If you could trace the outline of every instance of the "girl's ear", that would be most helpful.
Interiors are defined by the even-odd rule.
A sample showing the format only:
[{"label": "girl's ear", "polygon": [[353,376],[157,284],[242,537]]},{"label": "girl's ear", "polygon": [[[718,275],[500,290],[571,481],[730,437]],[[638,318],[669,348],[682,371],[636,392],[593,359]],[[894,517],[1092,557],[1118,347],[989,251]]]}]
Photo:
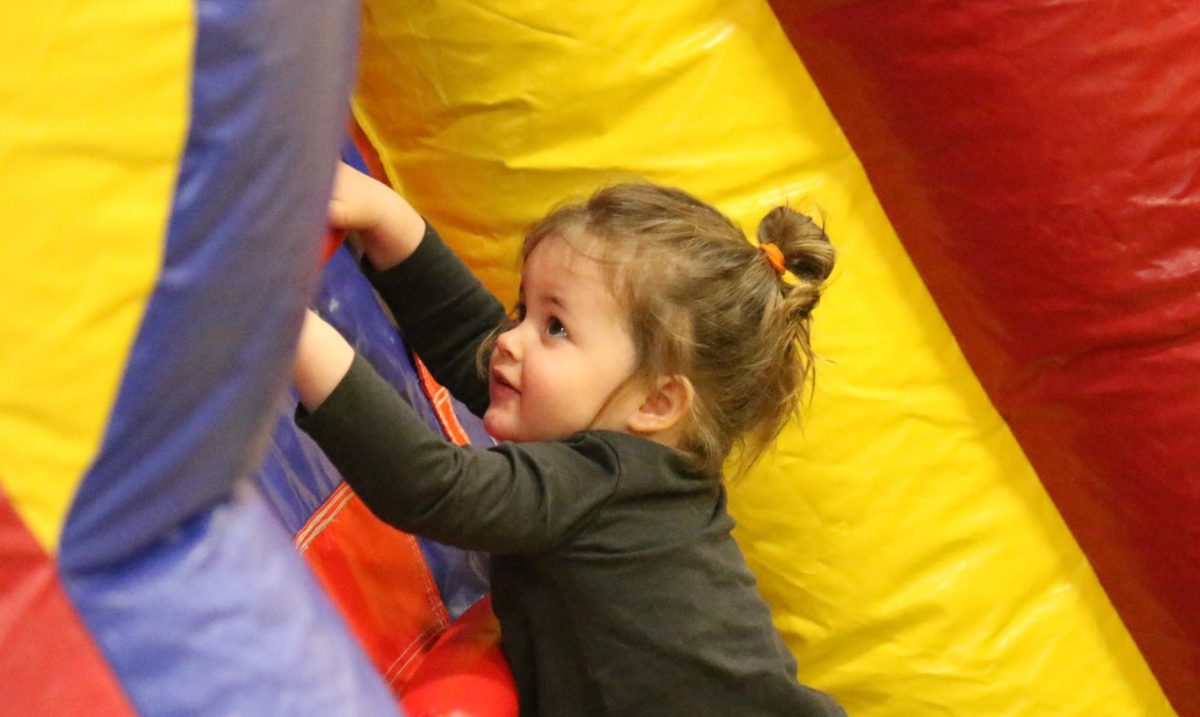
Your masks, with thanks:
[{"label": "girl's ear", "polygon": [[689,415],[694,397],[694,390],[690,380],[680,375],[659,377],[646,395],[641,405],[628,419],[628,427],[633,433],[650,437],[675,431],[681,434],[684,427],[685,418]]}]

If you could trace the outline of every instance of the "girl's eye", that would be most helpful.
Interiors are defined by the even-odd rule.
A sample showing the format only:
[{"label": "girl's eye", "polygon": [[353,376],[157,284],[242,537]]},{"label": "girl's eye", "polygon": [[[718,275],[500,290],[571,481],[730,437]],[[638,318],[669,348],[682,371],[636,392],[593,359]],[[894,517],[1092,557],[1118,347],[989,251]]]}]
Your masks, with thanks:
[{"label": "girl's eye", "polygon": [[566,327],[556,318],[551,317],[547,322],[547,334],[552,337],[561,338],[566,337],[568,333]]},{"label": "girl's eye", "polygon": [[514,321],[519,322],[524,320],[526,311],[525,305],[522,303],[517,303],[514,307],[511,313],[511,317]]}]

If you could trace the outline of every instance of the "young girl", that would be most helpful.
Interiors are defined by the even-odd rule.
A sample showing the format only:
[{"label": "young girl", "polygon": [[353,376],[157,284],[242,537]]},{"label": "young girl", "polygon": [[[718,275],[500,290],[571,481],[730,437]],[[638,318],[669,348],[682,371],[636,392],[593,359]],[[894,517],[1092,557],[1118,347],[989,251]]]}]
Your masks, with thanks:
[{"label": "young girl", "polygon": [[310,312],[302,329],[294,376],[304,410],[300,419],[372,512],[397,528],[450,544],[492,552],[493,601],[523,715],[564,716],[694,715],[749,716],[844,715],[830,698],[796,682],[796,663],[777,633],[734,539],[720,472],[736,447],[744,463],[754,460],[796,410],[810,362],[809,317],[835,258],[830,242],[811,220],[786,208],[776,208],[762,221],[757,248],[725,216],[681,191],[645,184],[616,185],[550,213],[525,238],[520,299],[511,319],[408,204],[382,184],[342,165],[329,210],[332,225],[361,232],[371,280],[393,312],[406,338],[440,382],[477,414],[500,444],[488,449],[455,447],[434,434],[330,326]]}]

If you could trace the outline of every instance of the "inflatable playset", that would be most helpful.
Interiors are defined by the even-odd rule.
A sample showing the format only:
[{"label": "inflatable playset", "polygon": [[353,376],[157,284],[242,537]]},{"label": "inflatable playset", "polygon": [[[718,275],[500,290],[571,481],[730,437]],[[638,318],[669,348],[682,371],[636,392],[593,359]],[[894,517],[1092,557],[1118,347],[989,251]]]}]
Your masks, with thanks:
[{"label": "inflatable playset", "polygon": [[487,445],[491,438],[424,372],[370,292],[349,246],[325,253],[324,212],[338,154],[404,193],[503,301],[513,300],[520,232],[559,201],[635,177],[684,187],[735,217],[750,234],[768,209],[784,202],[821,216],[840,258],[815,320],[818,380],[803,421],[789,427],[767,459],[729,488],[738,539],[806,682],[834,694],[854,717],[1200,717],[1200,183],[1200,63],[1194,50],[1200,7],[1174,2],[1010,0],[970,4],[851,0],[612,3],[158,0],[152,2],[13,5],[6,18],[0,75],[0,202],[10,235],[0,246],[0,668],[2,715],[374,715],[514,717],[518,710],[487,598],[487,558],[400,533],[378,523],[294,423],[288,370],[304,307],[317,306],[448,441]]}]

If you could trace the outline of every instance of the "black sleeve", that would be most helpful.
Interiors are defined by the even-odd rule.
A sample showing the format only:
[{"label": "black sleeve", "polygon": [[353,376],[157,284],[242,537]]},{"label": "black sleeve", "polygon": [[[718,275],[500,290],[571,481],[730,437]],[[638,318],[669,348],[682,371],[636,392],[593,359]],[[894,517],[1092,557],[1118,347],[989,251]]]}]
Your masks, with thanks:
[{"label": "black sleeve", "polygon": [[396,266],[382,272],[366,267],[366,274],[395,317],[405,339],[430,370],[435,379],[477,416],[482,416],[488,405],[487,380],[479,374],[476,363],[478,350],[485,338],[505,320],[504,307],[476,278],[444,243],[433,228],[427,223],[425,235],[418,247],[408,259]]},{"label": "black sleeve", "polygon": [[486,450],[450,445],[426,426],[405,401],[358,355],[347,375],[314,413],[297,417],[299,426],[314,438],[374,515],[394,527],[455,546],[498,553],[537,553],[554,549],[575,534],[614,491],[621,469],[614,450],[598,438],[582,433],[568,441],[499,445]]}]

